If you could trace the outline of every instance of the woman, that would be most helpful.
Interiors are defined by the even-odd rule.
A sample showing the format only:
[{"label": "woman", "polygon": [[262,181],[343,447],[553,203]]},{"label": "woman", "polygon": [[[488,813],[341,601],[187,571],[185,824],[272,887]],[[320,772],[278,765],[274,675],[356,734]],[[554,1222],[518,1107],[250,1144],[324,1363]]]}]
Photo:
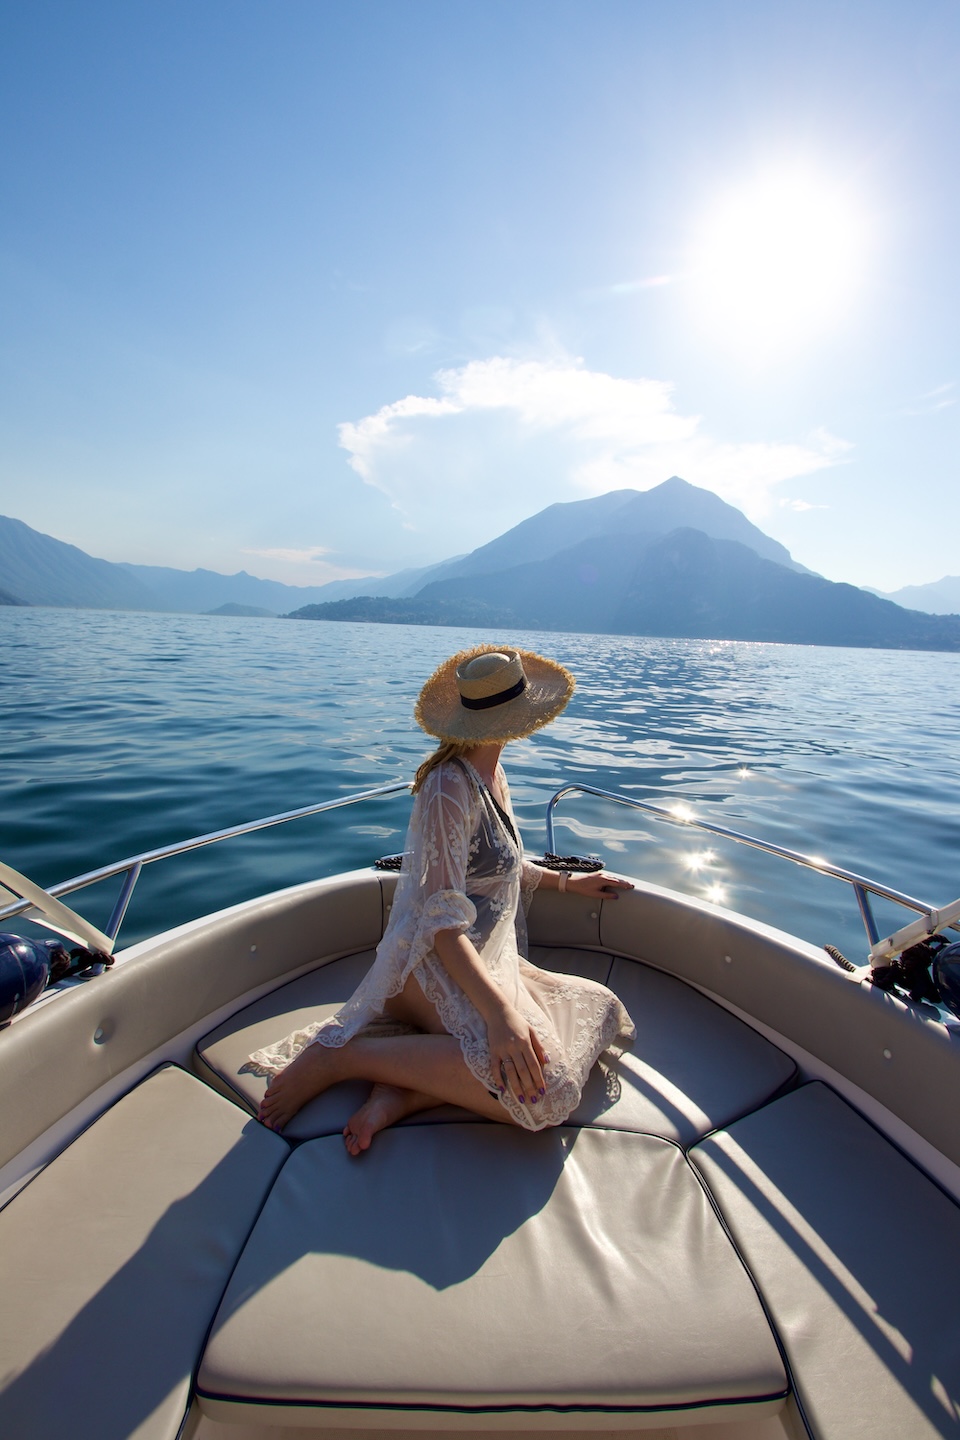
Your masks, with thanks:
[{"label": "woman", "polygon": [[245,1069],[271,1077],[258,1118],[279,1131],[307,1101],[337,1081],[360,1078],[374,1083],[370,1097],[343,1129],[347,1150],[355,1156],[368,1148],[375,1133],[411,1113],[449,1101],[483,1116],[534,1130],[563,1122],[575,1108],[590,1069],[604,1050],[619,1048],[633,1039],[633,1025],[616,995],[594,981],[542,971],[525,960],[524,902],[540,886],[615,899],[630,883],[602,873],[558,874],[524,861],[500,758],[504,743],[530,734],[552,720],[567,704],[576,682],[565,668],[530,651],[506,650],[487,645],[459,653],[440,666],[421,691],[416,710],[417,723],[443,743],[419,768],[413,788],[416,798],[392,912],[374,964],[355,993],[336,1015],[251,1056]]}]

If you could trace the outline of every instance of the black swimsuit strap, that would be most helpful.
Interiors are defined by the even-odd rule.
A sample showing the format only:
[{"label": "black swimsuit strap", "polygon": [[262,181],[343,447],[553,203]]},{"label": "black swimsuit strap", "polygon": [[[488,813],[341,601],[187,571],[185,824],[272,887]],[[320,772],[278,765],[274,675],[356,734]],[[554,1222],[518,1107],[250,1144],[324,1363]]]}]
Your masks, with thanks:
[{"label": "black swimsuit strap", "polygon": [[487,786],[483,785],[485,790],[502,820],[518,849],[520,848],[520,841],[512,822],[509,816],[493,795]]},{"label": "black swimsuit strap", "polygon": [[[513,824],[508,814],[496,799],[492,792],[472,766],[470,768],[476,781],[492,803],[518,849],[521,849],[520,841]],[[458,757],[454,757],[453,763],[457,764],[466,774],[467,766]]]}]

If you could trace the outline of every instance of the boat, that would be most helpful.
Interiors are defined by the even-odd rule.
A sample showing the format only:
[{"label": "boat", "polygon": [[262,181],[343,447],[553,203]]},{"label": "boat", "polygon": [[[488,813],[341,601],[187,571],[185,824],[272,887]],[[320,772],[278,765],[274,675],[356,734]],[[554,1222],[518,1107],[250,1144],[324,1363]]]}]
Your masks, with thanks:
[{"label": "boat", "polygon": [[[0,929],[31,916],[113,962],[51,987],[0,1031],[0,1434],[11,1440],[282,1440],[287,1436],[576,1437],[641,1432],[655,1440],[915,1440],[960,1435],[960,1036],[948,1010],[871,983],[872,970],[731,910],[643,880],[614,903],[537,891],[528,921],[534,962],[603,980],[621,995],[639,1028],[634,1051],[593,1071],[579,1107],[564,1125],[529,1134],[444,1106],[383,1132],[359,1160],[347,1156],[339,1132],[360,1097],[352,1085],[338,1085],[307,1105],[280,1136],[254,1118],[265,1082],[242,1067],[251,1050],[337,1008],[369,965],[389,914],[397,875],[375,865],[262,895],[121,948],[119,932],[143,867],[251,831],[408,789],[399,782],[144,853],[42,891],[5,869]],[[566,786],[546,800],[548,851],[555,851],[554,810],[576,791],[644,812],[644,819],[724,835],[850,885],[875,965],[960,919],[957,905],[938,910],[862,876],[645,801],[584,785]],[[107,878],[120,886],[112,918],[101,932],[76,915],[65,898]],[[919,917],[883,938],[872,916],[877,895]]]}]

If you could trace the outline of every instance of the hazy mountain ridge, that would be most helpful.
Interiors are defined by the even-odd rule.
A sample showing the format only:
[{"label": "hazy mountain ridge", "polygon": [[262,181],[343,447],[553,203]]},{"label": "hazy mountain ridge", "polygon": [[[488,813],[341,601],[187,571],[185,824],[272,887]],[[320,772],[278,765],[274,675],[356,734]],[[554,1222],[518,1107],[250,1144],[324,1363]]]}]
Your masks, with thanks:
[{"label": "hazy mountain ridge", "polygon": [[228,576],[202,567],[192,571],[98,559],[72,545],[35,530],[18,519],[0,516],[0,592],[9,597],[0,603],[76,608],[165,611],[179,613],[209,613],[226,605],[238,605],[278,614],[307,604],[352,597],[361,593],[396,595],[411,587],[418,588],[440,567],[436,565],[404,570],[388,576],[329,582],[318,586],[296,586],[254,576],[243,570]]},{"label": "hazy mountain ridge", "polygon": [[960,619],[936,617],[908,610],[849,585],[835,583],[767,559],[739,541],[714,538],[692,527],[680,527],[657,539],[628,534],[593,536],[550,557],[502,570],[433,581],[414,595],[392,599],[367,597],[308,607],[291,618],[476,626],[885,648],[960,650]]},{"label": "hazy mountain ridge", "polygon": [[616,537],[626,533],[653,539],[681,526],[697,527],[718,538],[739,540],[770,559],[800,570],[785,548],[750,523],[742,513],[713,494],[675,476],[649,491],[620,490],[583,500],[554,504],[470,553],[429,566],[402,570],[385,576],[328,582],[319,586],[295,586],[256,577],[244,571],[229,575],[202,568],[186,571],[170,567],[111,562],[88,555],[79,548],[32,529],[22,521],[0,517],[0,584],[15,600],[36,605],[208,613],[227,604],[249,606],[279,614],[314,604],[365,596],[414,597],[428,584],[470,575],[494,573],[546,558],[590,537]]},{"label": "hazy mountain ridge", "polygon": [[206,613],[225,604],[253,606],[277,614],[287,609],[291,603],[313,603],[327,598],[325,586],[299,587],[253,576],[244,570],[227,576],[201,567],[190,572],[173,568],[132,564],[121,562],[116,568],[128,574],[143,586],[152,599],[152,608],[173,612]]},{"label": "hazy mountain ridge", "polygon": [[294,612],[292,618],[456,625],[960,651],[960,618],[909,610],[876,593],[827,581],[794,562],[787,551],[719,497],[674,477],[648,492],[621,490],[585,500],[554,504],[465,556],[388,576],[309,587],[290,586],[248,575],[107,562],[36,531],[19,521],[0,518],[0,600],[4,603],[229,614]]},{"label": "hazy mountain ridge", "polygon": [[893,592],[883,592],[870,587],[870,592],[907,608],[939,615],[960,615],[960,576],[944,576],[940,580],[921,585],[907,586]]},{"label": "hazy mountain ridge", "polygon": [[[437,567],[432,582],[500,572],[556,555],[582,541],[627,535],[652,541],[682,527],[700,530],[715,539],[739,541],[767,559],[803,573],[811,573],[792,559],[786,548],[763,533],[738,510],[712,493],[674,476],[648,491],[625,489],[582,500],[551,505],[466,556]],[[410,588],[394,593],[411,596],[422,593],[421,588]]]},{"label": "hazy mountain ridge", "polygon": [[224,604],[252,605],[278,614],[294,606],[350,598],[360,594],[398,595],[410,586],[419,588],[438,566],[431,566],[405,570],[389,576],[327,582],[319,586],[292,586],[282,582],[258,578],[243,570],[228,576],[201,568],[190,572],[164,567],[121,564],[121,568],[132,574],[158,598],[165,610],[205,613]]},{"label": "hazy mountain ridge", "polygon": [[13,603],[55,607],[207,613],[226,604],[252,606],[276,615],[297,606],[329,598],[327,586],[299,587],[254,577],[243,571],[229,576],[208,570],[182,571],[173,568],[110,562],[90,556],[75,546],[35,530],[20,520],[0,516],[0,584]]},{"label": "hazy mountain ridge", "polygon": [[323,599],[332,601],[363,596],[376,596],[393,597],[417,593],[427,581],[464,557],[459,556],[424,567],[406,569],[380,577],[366,577],[360,579],[328,582],[323,588]]},{"label": "hazy mountain ridge", "polygon": [[66,607],[132,609],[159,609],[156,601],[135,577],[125,573],[122,567],[90,556],[77,547],[42,534],[16,519],[0,516],[0,576],[5,590],[31,605]]}]

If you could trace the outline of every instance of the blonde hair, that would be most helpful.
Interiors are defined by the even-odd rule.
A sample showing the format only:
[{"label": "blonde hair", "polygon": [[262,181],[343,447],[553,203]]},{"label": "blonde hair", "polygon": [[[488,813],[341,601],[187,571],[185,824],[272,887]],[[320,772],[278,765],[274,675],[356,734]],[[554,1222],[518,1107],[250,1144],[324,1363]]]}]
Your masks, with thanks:
[{"label": "blonde hair", "polygon": [[433,753],[424,760],[417,770],[411,788],[411,794],[417,794],[433,770],[445,762],[462,757],[469,751],[476,748],[477,741],[444,740]]}]

